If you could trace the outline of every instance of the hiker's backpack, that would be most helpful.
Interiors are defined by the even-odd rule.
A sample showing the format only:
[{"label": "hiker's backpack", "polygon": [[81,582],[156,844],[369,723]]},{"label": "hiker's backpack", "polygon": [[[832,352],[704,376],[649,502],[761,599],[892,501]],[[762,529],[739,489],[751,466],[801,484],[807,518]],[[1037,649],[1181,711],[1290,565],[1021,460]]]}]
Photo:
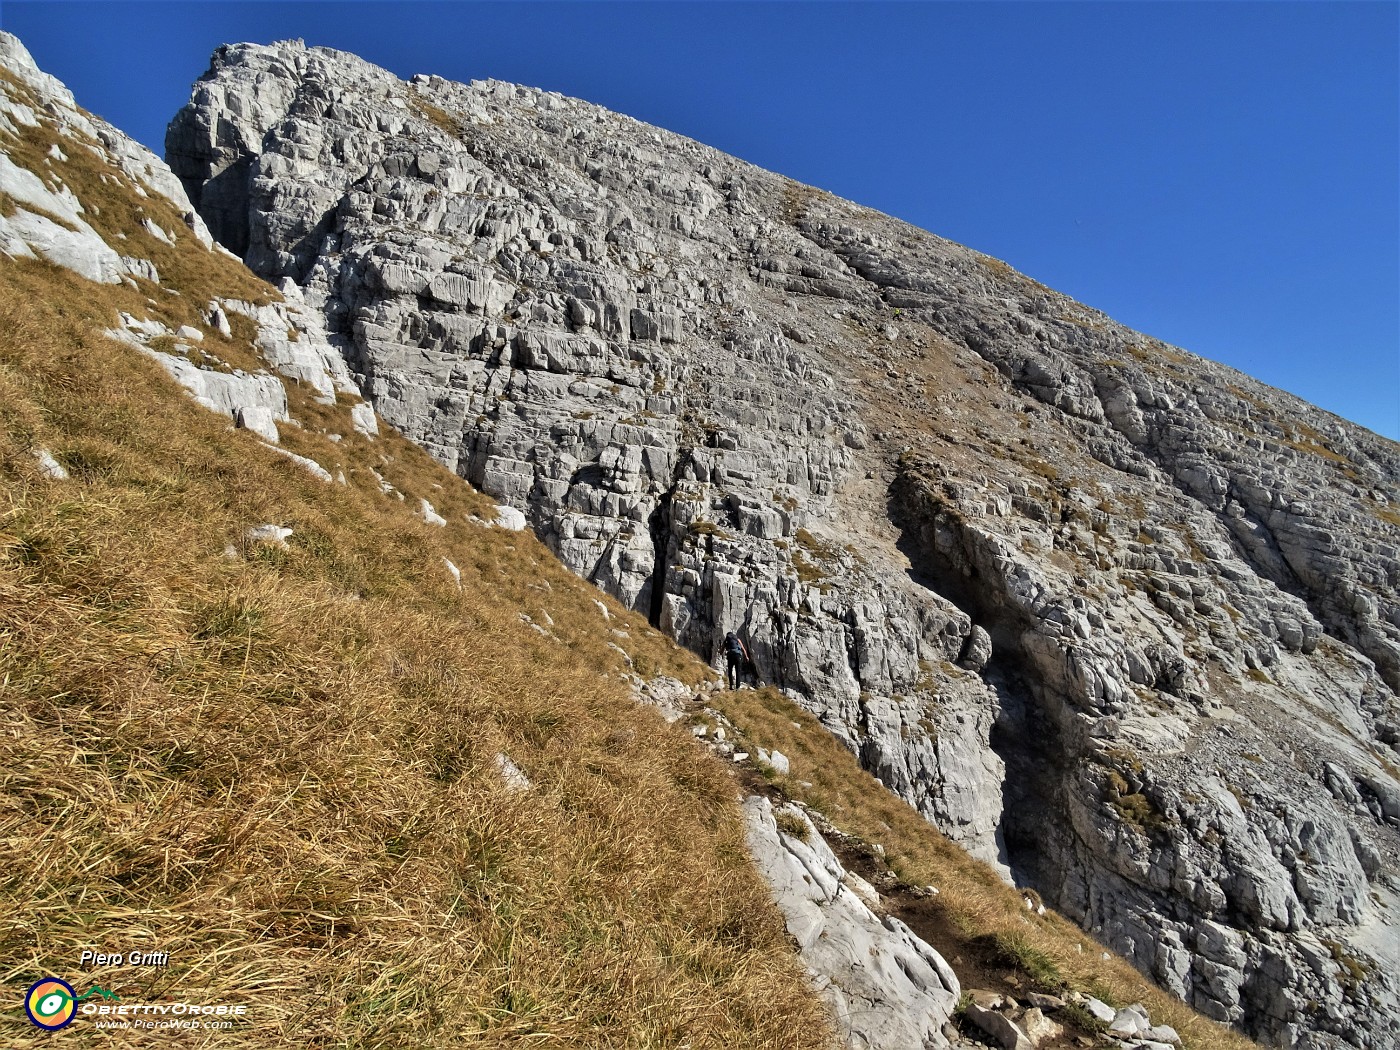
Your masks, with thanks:
[{"label": "hiker's backpack", "polygon": [[726,635],[724,643],[724,648],[727,655],[736,656],[744,656],[744,650],[741,641],[732,631]]}]

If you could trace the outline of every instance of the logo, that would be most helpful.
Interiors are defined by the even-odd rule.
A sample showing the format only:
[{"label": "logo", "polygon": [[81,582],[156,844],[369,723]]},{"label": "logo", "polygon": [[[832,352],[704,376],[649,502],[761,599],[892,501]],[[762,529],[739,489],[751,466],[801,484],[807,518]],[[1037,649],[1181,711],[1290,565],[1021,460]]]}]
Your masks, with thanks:
[{"label": "logo", "polygon": [[[71,984],[51,975],[34,983],[25,994],[25,1011],[34,1025],[47,1031],[54,1031],[67,1027],[80,1013],[98,1029],[196,1029],[215,1030],[235,1028],[247,1015],[247,1003],[200,1004],[181,1001],[167,1002],[124,1002],[117,993],[95,985],[78,995]],[[104,1002],[88,1002],[99,996]]]},{"label": "logo", "polygon": [[27,992],[25,1002],[26,1013],[34,1025],[47,1030],[58,1030],[72,1022],[76,1012],[76,994],[72,986],[59,979],[50,977],[36,982]]},{"label": "logo", "polygon": [[91,988],[81,996],[77,995],[71,985],[59,978],[47,977],[33,984],[25,995],[25,1011],[33,1024],[49,1031],[61,1029],[71,1023],[77,1011],[77,1003],[98,994],[108,1000],[118,998],[115,994],[99,987]]}]

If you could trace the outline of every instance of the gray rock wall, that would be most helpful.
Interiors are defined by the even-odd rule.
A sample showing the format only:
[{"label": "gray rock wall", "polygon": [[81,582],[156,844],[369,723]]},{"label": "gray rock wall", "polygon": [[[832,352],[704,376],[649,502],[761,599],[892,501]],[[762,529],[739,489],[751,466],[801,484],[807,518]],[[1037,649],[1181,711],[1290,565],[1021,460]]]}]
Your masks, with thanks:
[{"label": "gray rock wall", "polygon": [[168,157],[215,233],[267,278],[294,280],[381,415],[471,482],[519,510],[562,560],[711,660],[727,629],[745,636],[763,677],[791,691],[898,793],[976,854],[1005,867],[1198,1007],[1278,1046],[1383,1048],[1400,1039],[1394,968],[1400,795],[1396,691],[1400,686],[1400,447],[1243,376],[1133,332],[979,254],[673,135],[576,100],[508,84],[396,78],[348,55],[282,44],[222,48],[169,130]]}]

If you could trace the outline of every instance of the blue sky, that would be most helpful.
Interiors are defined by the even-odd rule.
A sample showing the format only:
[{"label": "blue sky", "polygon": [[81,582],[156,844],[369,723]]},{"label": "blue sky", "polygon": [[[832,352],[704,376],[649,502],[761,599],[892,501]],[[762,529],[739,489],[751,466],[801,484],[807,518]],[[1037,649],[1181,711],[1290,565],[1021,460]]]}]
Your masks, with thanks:
[{"label": "blue sky", "polygon": [[683,133],[755,163],[883,211],[985,252],[1139,330],[1252,374],[1395,439],[1400,432],[1400,3],[1320,3],[717,3],[73,3],[0,1],[0,26],[22,38],[43,68],[64,80],[84,105],[161,152],[165,127],[220,42],[293,38],[352,51],[403,76],[423,71],[461,80],[491,77],[562,91]]}]

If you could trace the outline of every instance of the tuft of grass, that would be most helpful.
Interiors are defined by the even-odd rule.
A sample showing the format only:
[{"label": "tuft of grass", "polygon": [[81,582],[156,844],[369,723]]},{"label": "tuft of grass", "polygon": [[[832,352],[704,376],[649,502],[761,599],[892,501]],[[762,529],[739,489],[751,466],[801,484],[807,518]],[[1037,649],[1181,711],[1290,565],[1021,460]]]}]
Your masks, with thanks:
[{"label": "tuft of grass", "polygon": [[1093,1035],[1105,1034],[1108,1030],[1108,1023],[1101,1020],[1079,1003],[1069,1003],[1055,1012],[1056,1020],[1066,1024],[1070,1027],[1084,1031]]},{"label": "tuft of grass", "polygon": [[1166,828],[1170,823],[1168,817],[1142,792],[1133,790],[1125,773],[1134,774],[1142,772],[1143,764],[1137,756],[1122,749],[1112,748],[1094,756],[1096,764],[1103,768],[1104,799],[1123,823],[1145,834]]},{"label": "tuft of grass", "polygon": [[1063,976],[1059,967],[1049,953],[1033,941],[1024,930],[1004,930],[991,935],[997,954],[1002,960],[1030,978],[1034,984],[1047,991],[1054,991],[1061,987]]},{"label": "tuft of grass", "polygon": [[1341,943],[1330,939],[1322,939],[1323,945],[1327,947],[1333,959],[1337,963],[1343,984],[1350,989],[1355,989],[1364,983],[1370,971],[1370,967],[1360,959],[1350,954]]},{"label": "tuft of grass", "polygon": [[785,178],[783,189],[783,197],[781,212],[784,221],[791,225],[798,225],[807,218],[808,212],[814,204],[823,200],[830,196],[825,191]]},{"label": "tuft of grass", "polygon": [[799,580],[805,584],[819,584],[827,575],[820,567],[804,558],[800,552],[794,552],[791,561]]},{"label": "tuft of grass", "polygon": [[810,835],[810,828],[806,821],[796,814],[789,811],[781,811],[775,819],[778,830],[784,834],[802,841],[807,841]]},{"label": "tuft of grass", "polygon": [[1002,260],[989,256],[979,255],[975,257],[975,261],[980,267],[999,278],[1008,278],[1016,274],[1012,267]]},{"label": "tuft of grass", "polygon": [[415,93],[410,93],[409,98],[410,105],[425,119],[454,138],[462,138],[467,127],[461,117],[451,113]]}]

